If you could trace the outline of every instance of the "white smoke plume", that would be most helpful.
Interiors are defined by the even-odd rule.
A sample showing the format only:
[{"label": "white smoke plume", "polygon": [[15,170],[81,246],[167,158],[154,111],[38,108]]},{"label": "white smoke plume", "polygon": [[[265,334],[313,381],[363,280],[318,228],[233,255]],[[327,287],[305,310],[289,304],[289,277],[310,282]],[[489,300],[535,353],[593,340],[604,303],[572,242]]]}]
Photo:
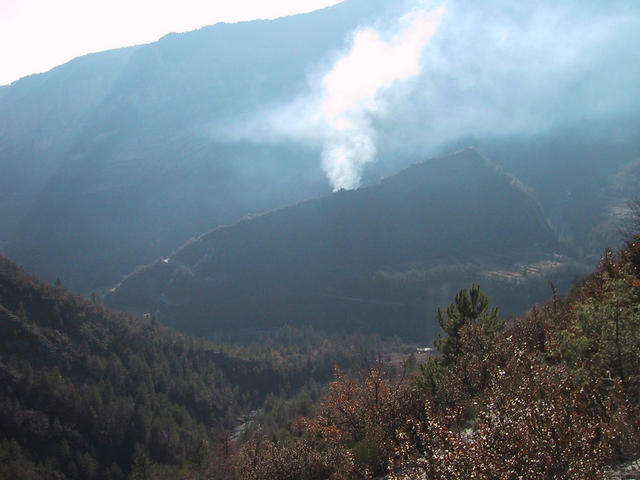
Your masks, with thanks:
[{"label": "white smoke plume", "polygon": [[221,141],[248,141],[260,144],[301,145],[320,157],[327,177],[334,190],[357,188],[367,165],[383,152],[376,167],[367,169],[374,176],[388,174],[416,160],[443,153],[455,147],[497,138],[529,137],[563,129],[580,129],[587,124],[597,127],[601,136],[637,137],[637,126],[627,120],[636,117],[639,107],[640,50],[628,47],[637,44],[640,30],[640,2],[613,0],[605,3],[578,0],[525,2],[506,0],[446,0],[446,8],[431,8],[422,0],[392,0],[389,11],[402,9],[404,4],[418,5],[406,14],[377,21],[374,27],[356,29],[341,52],[326,52],[328,56],[308,66],[305,90],[285,103],[265,104],[239,118],[215,123],[206,133]]},{"label": "white smoke plume", "polygon": [[391,36],[372,28],[361,30],[356,33],[349,51],[336,62],[320,83],[322,90],[319,106],[324,134],[322,157],[323,168],[334,190],[355,188],[359,186],[363,166],[374,160],[376,152],[375,131],[372,121],[385,113],[386,96],[397,83],[418,76],[421,70],[420,60],[421,54],[438,28],[444,11],[444,6],[429,11],[426,7],[413,10],[401,17]]}]

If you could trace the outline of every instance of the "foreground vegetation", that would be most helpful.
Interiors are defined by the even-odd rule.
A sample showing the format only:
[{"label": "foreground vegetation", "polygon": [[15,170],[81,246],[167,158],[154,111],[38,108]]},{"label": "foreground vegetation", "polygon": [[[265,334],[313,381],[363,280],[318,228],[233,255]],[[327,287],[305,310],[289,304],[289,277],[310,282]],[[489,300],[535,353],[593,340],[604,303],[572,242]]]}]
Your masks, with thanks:
[{"label": "foreground vegetation", "polygon": [[[607,251],[596,273],[573,288],[566,298],[557,297],[519,318],[502,322],[477,286],[459,293],[454,302],[438,315],[445,334],[436,342],[441,354],[422,365],[420,373],[409,380],[387,377],[381,368],[372,368],[364,378],[355,378],[337,370],[335,379],[316,414],[298,419],[289,429],[290,438],[273,440],[258,433],[235,453],[228,478],[259,479],[357,479],[387,475],[391,479],[423,479],[601,478],[605,466],[640,457],[640,236],[635,235],[622,252]],[[197,478],[217,478],[219,469],[215,465]]]},{"label": "foreground vegetation", "polygon": [[[217,345],[188,337],[160,325],[154,318],[141,319],[106,309],[98,299],[87,300],[66,291],[61,285],[45,285],[0,256],[0,478],[27,478],[340,479],[386,477],[393,480],[419,479],[601,478],[605,467],[640,457],[640,235],[634,235],[621,252],[606,251],[597,271],[572,289],[566,298],[557,297],[518,318],[503,320],[477,285],[462,291],[437,315],[444,334],[434,343],[441,354],[429,358],[414,373],[385,364],[381,351],[389,347],[367,337],[328,338],[311,330],[285,328],[250,346]],[[321,385],[335,377],[326,392]]]}]

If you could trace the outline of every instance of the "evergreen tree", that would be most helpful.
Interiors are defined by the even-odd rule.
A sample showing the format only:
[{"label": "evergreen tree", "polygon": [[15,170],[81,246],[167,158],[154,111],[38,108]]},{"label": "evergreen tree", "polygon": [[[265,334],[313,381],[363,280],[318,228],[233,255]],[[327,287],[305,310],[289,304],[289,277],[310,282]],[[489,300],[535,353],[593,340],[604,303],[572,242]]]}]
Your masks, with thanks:
[{"label": "evergreen tree", "polygon": [[498,307],[489,308],[489,299],[480,289],[479,285],[473,283],[469,290],[463,288],[456,294],[455,299],[444,312],[438,308],[438,321],[446,336],[440,336],[434,343],[442,355],[442,361],[444,365],[450,364],[460,352],[460,332],[464,326],[472,323],[481,324],[486,333],[494,333],[501,323],[498,318]]},{"label": "evergreen tree", "polygon": [[146,452],[139,444],[136,448],[136,452],[134,456],[132,468],[130,476],[128,478],[132,480],[145,480],[151,478],[151,463]]}]

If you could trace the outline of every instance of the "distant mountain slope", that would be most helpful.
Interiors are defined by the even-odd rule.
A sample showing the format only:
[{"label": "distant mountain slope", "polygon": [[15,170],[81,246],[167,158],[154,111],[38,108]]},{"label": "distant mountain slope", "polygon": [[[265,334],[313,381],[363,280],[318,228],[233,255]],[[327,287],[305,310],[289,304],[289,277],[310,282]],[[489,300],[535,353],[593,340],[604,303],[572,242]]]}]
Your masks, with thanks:
[{"label": "distant mountain slope", "polygon": [[[274,20],[215,25],[188,33],[167,35],[158,42],[81,57],[44,74],[30,76],[0,89],[0,251],[51,282],[60,277],[66,285],[84,293],[103,292],[136,267],[169,253],[191,237],[244,216],[326,194],[330,191],[320,166],[321,146],[269,137],[269,129],[259,121],[274,107],[288,106],[312,93],[314,82],[339,58],[359,26],[381,27],[381,38],[391,36],[392,24],[411,3],[388,0],[346,0],[338,5],[311,13]],[[502,0],[478,7],[477,2],[449,1],[446,15],[423,60],[426,69],[410,93],[390,99],[386,117],[375,120],[379,161],[363,171],[364,184],[372,184],[427,154],[433,156],[472,144],[533,189],[545,212],[576,245],[596,244],[583,250],[591,254],[602,245],[589,239],[591,211],[605,208],[603,195],[592,195],[612,168],[617,169],[640,152],[637,139],[638,121],[633,79],[637,69],[627,47],[635,38],[636,9],[621,1],[608,8],[584,8],[586,32],[597,23],[612,35],[569,63],[565,80],[543,76],[540,82],[526,64],[528,46],[548,48],[535,40],[554,36],[534,34],[520,19],[545,11],[553,2],[511,8]],[[580,104],[606,101],[610,92],[613,110],[596,108],[598,115],[581,114]],[[522,120],[521,113],[536,118],[539,105],[549,125]],[[552,65],[565,44],[559,40],[548,60]],[[550,9],[564,16],[576,6]],[[485,41],[496,31],[505,42]],[[241,139],[256,133],[255,144]],[[557,26],[556,32],[579,36]],[[548,96],[537,93],[555,85]],[[616,19],[626,18],[619,29]]]},{"label": "distant mountain slope", "polygon": [[47,280],[62,278],[66,284],[84,292],[113,284],[140,263],[146,263],[171,250],[195,234],[246,215],[328,192],[328,188],[316,160],[305,149],[284,145],[267,147],[241,143],[220,144],[211,137],[210,124],[223,118],[236,117],[266,106],[305,87],[306,69],[343,44],[345,36],[363,20],[393,3],[386,0],[349,0],[339,5],[313,13],[274,20],[217,25],[189,33],[168,35],[155,43],[82,57],[49,72],[23,79],[1,89],[0,95],[0,249]]},{"label": "distant mountain slope", "polygon": [[640,200],[639,192],[640,180],[640,156],[611,173],[601,187],[601,195],[604,199],[599,206],[584,214],[590,213],[589,220],[586,224],[588,242],[584,242],[587,247],[603,249],[603,245],[609,245],[618,246],[623,242],[629,231],[634,225],[634,216],[631,204]]},{"label": "distant mountain slope", "polygon": [[[432,316],[441,299],[469,278],[469,271],[451,272],[456,266],[470,267],[478,275],[484,271],[531,263],[565,252],[535,201],[513,180],[470,148],[452,155],[418,164],[373,186],[353,191],[344,191],[245,220],[232,226],[218,228],[187,244],[173,255],[129,276],[106,298],[109,304],[138,311],[157,311],[163,320],[182,329],[207,334],[217,329],[266,328],[284,324],[312,324],[328,329],[371,329],[387,334],[427,334],[427,318]],[[411,272],[423,272],[423,284],[413,293],[385,285],[383,276]],[[515,309],[528,307],[531,298],[527,298]],[[424,297],[431,288],[440,295]]]}]

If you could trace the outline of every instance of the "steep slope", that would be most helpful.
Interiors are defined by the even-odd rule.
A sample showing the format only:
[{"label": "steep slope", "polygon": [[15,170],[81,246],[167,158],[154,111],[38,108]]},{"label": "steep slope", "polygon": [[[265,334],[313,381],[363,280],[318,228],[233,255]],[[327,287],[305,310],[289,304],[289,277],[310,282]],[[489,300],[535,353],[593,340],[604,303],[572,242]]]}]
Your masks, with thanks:
[{"label": "steep slope", "polygon": [[[612,208],[612,202],[618,207],[634,197],[639,185],[638,176],[624,170],[640,156],[640,146],[637,141],[629,142],[623,141],[616,135],[603,133],[608,125],[604,123],[596,127],[590,126],[575,130],[558,128],[549,134],[527,138],[519,137],[476,142],[475,146],[533,190],[535,196],[550,219],[559,229],[562,235],[576,246],[595,268],[604,247],[620,244],[619,226],[614,220],[615,212]],[[609,124],[630,127],[634,122],[617,121]],[[622,177],[625,187],[621,188]],[[637,120],[634,129],[638,131]]]},{"label": "steep slope", "polygon": [[367,16],[383,11],[389,0],[350,0],[327,10],[275,20],[217,25],[189,33],[168,35],[156,43],[82,57],[47,73],[28,77],[2,89],[0,104],[0,217],[0,248],[16,260],[50,281],[60,276],[66,284],[84,292],[113,284],[140,263],[147,263],[203,231],[245,215],[327,192],[328,188],[316,161],[304,148],[282,145],[263,148],[247,143],[220,143],[211,135],[211,124],[263,108],[305,87],[306,69],[343,44],[345,35]]},{"label": "steep slope", "polygon": [[0,164],[3,174],[0,180],[0,210],[3,220],[0,230],[0,246],[9,239],[35,201],[37,196],[64,161],[62,154],[74,140],[111,91],[136,48],[127,48],[78,58],[45,74],[27,77],[9,86],[4,86],[0,92]]},{"label": "steep slope", "polygon": [[[384,32],[410,2],[383,0],[346,0],[341,4],[312,13],[275,20],[216,25],[185,34],[171,34],[154,43],[82,57],[45,74],[30,76],[0,90],[0,250],[50,281],[58,277],[77,291],[99,293],[136,267],[173,250],[190,237],[243,216],[325,194],[330,190],[319,167],[320,145],[308,146],[275,138],[259,120],[274,107],[288,105],[309,95],[309,87],[344,51],[358,26],[373,24]],[[449,1],[448,12],[422,61],[426,69],[411,92],[389,101],[387,116],[375,121],[379,162],[362,172],[366,184],[396,172],[424,155],[451,151],[450,145],[475,145],[530,187],[552,220],[581,245],[592,209],[603,208],[603,197],[591,195],[607,173],[638,154],[637,94],[633,80],[638,64],[628,50],[636,36],[637,8],[620,1],[607,9],[579,8],[587,32],[602,19],[609,37],[565,65],[562,45],[582,36],[569,29],[549,30],[569,35],[556,52],[534,40],[555,36],[534,34],[518,20],[542,11],[554,2],[505,9],[509,2],[500,0],[481,7],[467,0]],[[548,61],[560,60],[561,70],[536,82],[535,60],[525,65],[529,49],[550,53]],[[503,38],[517,41],[488,42],[485,28]],[[255,134],[262,136],[253,143],[237,139]],[[613,103],[605,109],[599,102],[607,99]],[[617,28],[618,13],[626,20]]]},{"label": "steep slope", "polygon": [[318,480],[335,477],[354,480],[367,476],[396,480],[423,478],[434,480],[466,479],[491,480],[556,478],[561,479],[636,479],[640,470],[640,393],[640,311],[640,234],[633,235],[621,252],[608,251],[596,272],[576,284],[567,298],[557,296],[517,318],[498,320],[491,314],[491,301],[477,287],[460,291],[442,316],[446,332],[436,346],[441,354],[429,357],[412,379],[387,377],[380,366],[357,378],[338,372],[319,410],[309,418],[300,419],[294,427],[304,434],[281,438],[265,446],[261,436],[248,441],[235,464],[241,478]]},{"label": "steep slope", "polygon": [[[165,465],[185,462],[200,443],[228,426],[246,402],[239,395],[246,377],[259,382],[259,376],[252,375],[249,363],[220,354],[213,345],[204,344],[166,329],[152,319],[137,319],[132,316],[107,310],[100,302],[86,300],[60,287],[44,284],[0,255],[0,454],[4,460],[0,476],[8,478],[35,478],[39,475],[11,472],[12,468],[24,468],[33,462],[58,475],[50,478],[124,478],[138,450],[145,450],[157,461]],[[4,457],[13,448],[14,456]],[[243,378],[238,369],[249,374]],[[42,476],[43,471],[32,467]]]},{"label": "steep slope", "polygon": [[[371,187],[337,193],[245,220],[232,226],[218,228],[185,245],[173,255],[127,277],[107,298],[107,302],[120,308],[158,312],[162,320],[185,330],[208,334],[218,329],[267,328],[285,324],[312,324],[328,329],[371,329],[387,334],[426,335],[426,315],[473,273],[484,276],[485,271],[535,263],[564,251],[537,204],[518,184],[470,148],[452,155],[418,164]],[[419,277],[417,284],[394,289],[384,278],[409,272]],[[516,302],[512,309],[521,309],[529,305]]]},{"label": "steep slope", "polygon": [[194,460],[207,443],[214,449],[238,424],[238,416],[260,406],[264,399],[282,394],[295,395],[303,386],[308,395],[310,384],[318,394],[320,386],[329,379],[337,362],[346,369],[367,367],[375,350],[348,338],[335,343],[310,331],[281,331],[261,345],[239,346],[211,344],[168,329],[152,318],[136,318],[128,314],[109,310],[96,298],[87,300],[61,286],[45,284],[0,255],[0,478],[121,479],[141,460],[153,461],[156,478],[180,478],[178,467]]}]

